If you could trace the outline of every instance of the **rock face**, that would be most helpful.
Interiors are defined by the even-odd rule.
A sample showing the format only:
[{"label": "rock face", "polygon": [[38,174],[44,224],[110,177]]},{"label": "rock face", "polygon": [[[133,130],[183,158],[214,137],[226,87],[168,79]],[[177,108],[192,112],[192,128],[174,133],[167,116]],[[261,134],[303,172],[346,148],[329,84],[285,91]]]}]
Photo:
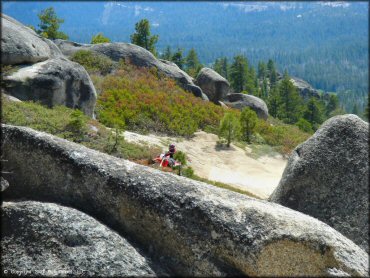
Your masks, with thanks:
[{"label": "rock face", "polygon": [[325,122],[319,130],[309,139],[294,150],[290,158],[279,185],[270,197],[270,201],[275,202],[312,216],[328,224],[368,251],[369,211],[369,159],[368,146],[369,124],[354,115],[335,116]]},{"label": "rock face", "polygon": [[12,18],[2,14],[2,62],[6,65],[16,65],[20,67],[17,71],[9,75],[4,78],[4,89],[6,93],[21,100],[29,100],[38,101],[50,107],[57,105],[64,105],[68,107],[80,109],[92,118],[96,100],[96,92],[92,82],[85,69],[80,65],[70,61],[65,58],[59,49],[53,42],[38,35],[32,30],[18,22]]},{"label": "rock face", "polygon": [[196,83],[202,90],[206,94],[210,101],[215,102],[217,105],[219,101],[223,100],[230,91],[230,85],[228,81],[223,77],[213,70],[209,68],[202,68],[198,75],[196,79]]},{"label": "rock face", "polygon": [[156,59],[152,53],[141,47],[130,43],[114,43],[92,44],[80,44],[73,42],[58,39],[54,42],[60,49],[64,55],[69,56],[80,50],[90,50],[104,55],[117,62],[121,59],[139,67],[153,67],[157,68],[159,72],[164,74],[170,78],[175,79],[178,83],[181,86],[186,90],[190,91],[196,96],[208,100],[207,96],[202,91],[199,87],[195,85],[191,77],[183,71],[175,64],[168,61]]},{"label": "rock face", "polygon": [[5,180],[2,176],[1,178],[1,192],[5,191],[9,186],[9,184],[7,180]]},{"label": "rock face", "polygon": [[38,35],[31,29],[25,26],[12,18],[5,15],[1,14],[2,31],[1,46],[1,53],[2,63],[5,65],[12,65],[19,64],[34,63],[46,60],[52,57],[59,57],[63,55],[57,47],[51,48],[47,40]]},{"label": "rock face", "polygon": [[235,108],[241,110],[246,107],[249,107],[256,112],[257,116],[261,119],[267,120],[268,116],[268,109],[266,104],[263,100],[259,98],[254,96],[241,93],[234,93],[226,96],[226,98],[224,101],[225,104],[233,108]]},{"label": "rock face", "polygon": [[320,99],[320,95],[317,90],[316,90],[307,82],[301,79],[295,77],[291,77],[290,81],[293,83],[293,84],[298,90],[301,96],[306,100],[312,97],[314,97],[318,99]]},{"label": "rock face", "polygon": [[9,181],[12,185],[5,193],[4,200],[21,197],[58,203],[76,208],[95,217],[106,225],[121,233],[132,237],[151,258],[157,258],[167,266],[171,275],[198,276],[232,275],[265,276],[269,275],[294,276],[300,275],[323,276],[333,273],[340,273],[355,276],[368,276],[368,257],[366,252],[331,227],[313,218],[279,205],[247,197],[240,194],[175,175],[159,171],[124,160],[112,157],[71,142],[28,128],[3,125],[4,156],[9,166],[18,175],[12,175]]},{"label": "rock face", "polygon": [[39,101],[43,104],[51,107],[57,105],[64,105],[71,108],[77,108],[83,111],[86,115],[93,116],[96,99],[96,92],[91,80],[84,68],[80,65],[70,61],[65,58],[54,58],[29,66],[23,67],[16,72],[4,78],[7,93],[19,99],[24,101],[28,100]]},{"label": "rock face", "polygon": [[1,246],[2,250],[1,263],[2,269],[10,272],[28,270],[27,276],[81,276],[137,276],[156,276],[155,272],[150,267],[146,258],[141,255],[129,242],[91,217],[74,209],[50,203],[43,203],[31,201],[23,202],[4,202],[2,206],[2,230]]}]

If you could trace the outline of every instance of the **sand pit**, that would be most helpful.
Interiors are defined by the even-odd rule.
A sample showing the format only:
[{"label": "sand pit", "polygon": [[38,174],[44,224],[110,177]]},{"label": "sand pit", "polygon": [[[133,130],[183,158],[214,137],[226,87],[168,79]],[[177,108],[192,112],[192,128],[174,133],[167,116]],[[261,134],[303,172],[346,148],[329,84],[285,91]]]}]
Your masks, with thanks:
[{"label": "sand pit", "polygon": [[172,142],[176,144],[177,149],[185,152],[190,160],[190,165],[198,176],[211,180],[229,184],[248,191],[265,200],[271,194],[278,184],[287,162],[281,155],[275,154],[272,156],[262,156],[256,159],[249,154],[251,150],[247,148],[243,149],[232,144],[230,148],[221,147],[217,147],[218,136],[213,134],[207,133],[202,131],[196,132],[194,137],[189,139],[161,136],[151,134],[147,135],[143,135],[131,132],[125,131],[124,136],[127,141],[145,144],[157,145],[163,148],[163,152],[168,148],[168,144]]}]

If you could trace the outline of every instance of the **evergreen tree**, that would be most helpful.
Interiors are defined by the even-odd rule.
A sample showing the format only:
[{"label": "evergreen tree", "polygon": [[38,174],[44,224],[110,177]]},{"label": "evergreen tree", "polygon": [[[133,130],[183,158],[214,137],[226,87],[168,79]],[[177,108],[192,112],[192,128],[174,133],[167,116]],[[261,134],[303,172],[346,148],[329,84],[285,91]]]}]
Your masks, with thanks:
[{"label": "evergreen tree", "polygon": [[267,100],[268,109],[269,113],[272,117],[277,118],[280,104],[281,102],[279,94],[277,88],[272,88],[268,96],[268,102]]},{"label": "evergreen tree", "polygon": [[275,86],[277,81],[277,74],[274,62],[270,59],[267,65],[268,75],[270,82],[271,87]]},{"label": "evergreen tree", "polygon": [[297,90],[294,86],[290,79],[289,75],[285,71],[284,77],[280,84],[279,83],[278,89],[280,101],[278,112],[278,117],[287,123],[292,124],[298,121],[300,117],[301,108],[302,100]]},{"label": "evergreen tree", "polygon": [[225,113],[225,114],[220,123],[219,132],[219,137],[221,138],[225,138],[227,141],[227,147],[230,147],[230,143],[234,140],[238,138],[240,135],[240,123],[238,119],[234,114],[229,112],[230,113]]},{"label": "evergreen tree", "polygon": [[245,84],[245,89],[248,93],[249,94],[253,95],[258,96],[258,90],[257,79],[255,71],[253,67],[252,66],[249,70],[247,67],[247,74]]},{"label": "evergreen tree", "polygon": [[325,113],[328,117],[330,114],[330,113],[338,108],[339,108],[339,101],[337,95],[333,94],[330,94],[328,102],[326,106]]},{"label": "evergreen tree", "polygon": [[238,93],[239,93],[246,89],[245,88],[248,70],[248,66],[247,59],[242,55],[238,55],[234,57],[234,60],[230,68],[230,80],[231,86],[237,94]]},{"label": "evergreen tree", "polygon": [[185,61],[184,57],[183,56],[183,50],[179,48],[178,48],[176,52],[173,55],[171,59],[171,61],[172,61],[181,69],[183,69]]},{"label": "evergreen tree", "polygon": [[166,60],[171,61],[172,57],[172,52],[170,46],[167,46],[164,52],[161,57],[162,59]]},{"label": "evergreen tree", "polygon": [[40,29],[36,31],[42,36],[49,39],[64,39],[64,40],[68,39],[68,36],[64,33],[60,31],[59,30],[60,24],[64,22],[64,20],[57,17],[53,7],[50,7],[46,9],[41,11],[38,15],[40,22],[38,25]]},{"label": "evergreen tree", "polygon": [[213,69],[222,76],[226,79],[228,80],[229,76],[229,67],[228,62],[226,57],[221,58],[217,59],[216,60],[213,66]]},{"label": "evergreen tree", "polygon": [[312,126],[315,131],[323,121],[323,108],[321,104],[316,98],[312,97],[311,97],[307,103],[306,106],[303,116],[303,118],[309,122]]},{"label": "evergreen tree", "polygon": [[258,64],[258,77],[260,80],[264,80],[267,76],[267,71],[266,64],[264,62],[260,61]]},{"label": "evergreen tree", "polygon": [[201,66],[196,52],[193,47],[189,52],[185,60],[186,69],[188,74],[193,77],[195,77],[201,68]]},{"label": "evergreen tree", "polygon": [[91,42],[89,43],[94,44],[107,43],[111,42],[109,38],[105,37],[102,33],[98,33],[97,35],[93,36]]},{"label": "evergreen tree", "polygon": [[248,143],[251,143],[250,138],[253,133],[258,121],[258,118],[256,112],[251,109],[252,108],[247,107],[242,110],[241,114],[240,119],[241,130],[244,138]]},{"label": "evergreen tree", "polygon": [[151,35],[150,28],[150,24],[148,20],[147,19],[143,19],[141,20],[135,24],[135,33],[130,36],[131,40],[131,43],[135,44],[142,47],[156,55],[156,51],[155,46],[158,40],[158,35]]}]

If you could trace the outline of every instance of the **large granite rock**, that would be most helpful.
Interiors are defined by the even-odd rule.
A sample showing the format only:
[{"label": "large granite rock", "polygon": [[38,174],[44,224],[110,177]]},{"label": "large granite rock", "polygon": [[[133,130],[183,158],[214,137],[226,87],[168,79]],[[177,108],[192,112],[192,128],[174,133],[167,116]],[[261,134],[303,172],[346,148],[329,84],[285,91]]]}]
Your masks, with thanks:
[{"label": "large granite rock", "polygon": [[67,60],[59,49],[53,42],[38,35],[34,31],[8,16],[1,14],[2,28],[2,63],[6,65],[16,65],[15,71],[4,77],[3,82],[3,86],[6,93],[21,100],[27,100],[38,101],[50,107],[57,105],[64,105],[71,108],[77,108],[81,110],[90,117],[93,117],[96,98],[96,92],[93,84],[87,72],[81,65]]},{"label": "large granite rock", "polygon": [[23,276],[43,276],[47,277],[54,276],[105,276],[125,277],[130,276],[156,276],[147,259],[140,254],[129,242],[93,218],[77,210],[50,203],[43,203],[32,201],[22,202],[4,202],[1,211],[1,234],[1,261],[2,269],[7,271],[8,276],[23,271],[28,271]]},{"label": "large granite rock", "polygon": [[159,260],[167,266],[171,275],[200,276],[232,275],[265,276],[269,275],[292,276],[302,275],[309,276],[317,276],[345,274],[352,276],[368,276],[368,257],[366,252],[331,227],[311,217],[276,204],[254,199],[243,195],[200,182],[160,171],[101,153],[57,137],[28,128],[3,125],[4,156],[8,164],[16,174],[11,176],[11,187],[4,194],[5,199],[25,198],[54,202],[73,207],[93,216],[106,225],[118,231],[123,235],[131,236],[151,257]]},{"label": "large granite rock", "polygon": [[213,103],[219,104],[219,101],[223,100],[226,96],[231,91],[229,82],[223,77],[213,70],[209,68],[202,68],[198,74],[196,79],[196,83],[202,90],[206,94],[210,101],[215,102]]},{"label": "large granite rock", "polygon": [[155,57],[152,53],[141,47],[130,43],[113,43],[91,44],[82,44],[58,39],[53,42],[59,47],[63,54],[69,57],[79,50],[90,50],[104,55],[117,62],[121,59],[139,67],[146,67],[150,68],[153,67],[157,68],[159,72],[177,81],[177,83],[185,89],[191,92],[196,96],[208,100],[207,96],[202,91],[199,87],[195,85],[191,77],[183,71],[175,64],[168,61],[157,59]]},{"label": "large granite rock", "polygon": [[233,108],[235,108],[241,110],[246,107],[248,107],[255,111],[258,117],[261,119],[267,120],[268,116],[268,109],[266,104],[263,100],[259,98],[254,96],[241,93],[233,93],[228,95],[227,95],[224,101],[223,102],[227,105]]},{"label": "large granite rock", "polygon": [[39,101],[43,104],[52,107],[56,105],[64,105],[71,108],[77,108],[81,110],[88,116],[93,117],[96,98],[96,92],[93,84],[85,69],[80,65],[65,58],[46,59],[46,61],[23,67],[14,73],[4,78],[7,93],[23,101]]},{"label": "large granite rock", "polygon": [[58,48],[50,41],[38,35],[31,29],[27,27],[10,17],[3,14],[1,14],[1,29],[2,33],[1,38],[1,56],[2,64],[7,65],[12,65],[30,63],[34,63],[46,60],[52,57],[59,57],[63,55]]},{"label": "large granite rock", "polygon": [[369,124],[354,115],[335,116],[325,122],[315,134],[305,142],[297,147],[290,157],[282,178],[277,188],[270,197],[271,201],[275,202],[312,216],[328,224],[368,251],[369,211],[369,151],[368,146]]},{"label": "large granite rock", "polygon": [[303,98],[307,100],[312,97],[319,99],[320,99],[320,95],[318,91],[312,87],[309,83],[301,79],[295,77],[291,77],[290,81],[292,82],[294,86],[298,89],[298,91]]}]

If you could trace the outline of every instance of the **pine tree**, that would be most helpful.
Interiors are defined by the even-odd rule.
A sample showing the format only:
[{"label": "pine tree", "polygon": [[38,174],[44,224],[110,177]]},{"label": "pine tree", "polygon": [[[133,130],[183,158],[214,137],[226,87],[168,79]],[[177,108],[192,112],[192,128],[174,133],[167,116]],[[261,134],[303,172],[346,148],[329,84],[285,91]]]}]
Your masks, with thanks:
[{"label": "pine tree", "polygon": [[269,113],[272,117],[277,118],[280,104],[281,102],[279,94],[277,89],[276,88],[272,88],[268,96],[268,102],[267,100],[268,109]]},{"label": "pine tree", "polygon": [[183,50],[179,48],[178,48],[176,52],[173,55],[171,59],[171,61],[172,61],[181,69],[183,69],[185,61],[184,57],[183,56]]},{"label": "pine tree", "polygon": [[277,79],[277,74],[274,62],[270,59],[268,62],[267,66],[269,81],[270,79],[270,86],[272,87],[276,85]]},{"label": "pine tree", "polygon": [[300,117],[301,107],[302,103],[302,99],[299,94],[297,90],[292,83],[288,74],[285,71],[284,77],[278,87],[280,102],[278,110],[278,117],[287,123],[292,124],[298,121]]},{"label": "pine tree", "polygon": [[324,110],[321,104],[316,98],[312,97],[311,97],[307,103],[306,106],[303,116],[303,118],[309,122],[312,126],[315,131],[323,121],[323,110]]},{"label": "pine tree", "polygon": [[230,143],[234,140],[238,138],[240,135],[240,123],[237,117],[233,114],[229,112],[230,113],[225,113],[225,114],[220,123],[219,132],[219,137],[221,138],[225,138],[227,141],[227,147],[230,147]]},{"label": "pine tree", "polygon": [[201,66],[196,52],[193,47],[189,52],[185,60],[186,69],[189,75],[193,77],[195,77],[201,68]]},{"label": "pine tree", "polygon": [[242,55],[238,55],[234,57],[234,60],[230,68],[230,80],[231,86],[237,94],[245,90],[246,80],[247,79],[248,67],[247,59]]},{"label": "pine tree", "polygon": [[167,46],[164,52],[161,57],[162,59],[166,60],[171,61],[172,56],[172,52],[170,46]]},{"label": "pine tree", "polygon": [[64,23],[64,19],[62,19],[58,18],[55,12],[53,7],[50,7],[46,9],[41,11],[38,15],[40,22],[38,25],[40,28],[37,32],[37,33],[46,38],[51,39],[62,39],[67,40],[68,36],[64,33],[60,31],[59,32],[60,23]]},{"label": "pine tree", "polygon": [[337,95],[333,94],[330,94],[328,103],[327,103],[325,111],[326,116],[329,116],[331,112],[339,108],[339,101]]},{"label": "pine tree", "polygon": [[228,80],[229,76],[229,67],[228,62],[226,57],[224,57],[222,58],[216,59],[214,64],[213,67],[214,70],[226,79]]},{"label": "pine tree", "polygon": [[158,35],[153,35],[152,37],[150,30],[150,24],[148,20],[147,19],[143,19],[141,20],[135,24],[135,33],[130,36],[131,40],[131,43],[135,44],[142,47],[156,55],[156,51],[155,46],[158,40]]},{"label": "pine tree", "polygon": [[260,61],[258,64],[258,77],[260,80],[264,80],[267,76],[267,71],[266,64],[264,62]]},{"label": "pine tree", "polygon": [[240,119],[241,130],[244,138],[248,143],[251,143],[250,138],[254,131],[258,121],[258,118],[256,112],[251,109],[252,108],[247,107],[242,110],[241,114]]}]

